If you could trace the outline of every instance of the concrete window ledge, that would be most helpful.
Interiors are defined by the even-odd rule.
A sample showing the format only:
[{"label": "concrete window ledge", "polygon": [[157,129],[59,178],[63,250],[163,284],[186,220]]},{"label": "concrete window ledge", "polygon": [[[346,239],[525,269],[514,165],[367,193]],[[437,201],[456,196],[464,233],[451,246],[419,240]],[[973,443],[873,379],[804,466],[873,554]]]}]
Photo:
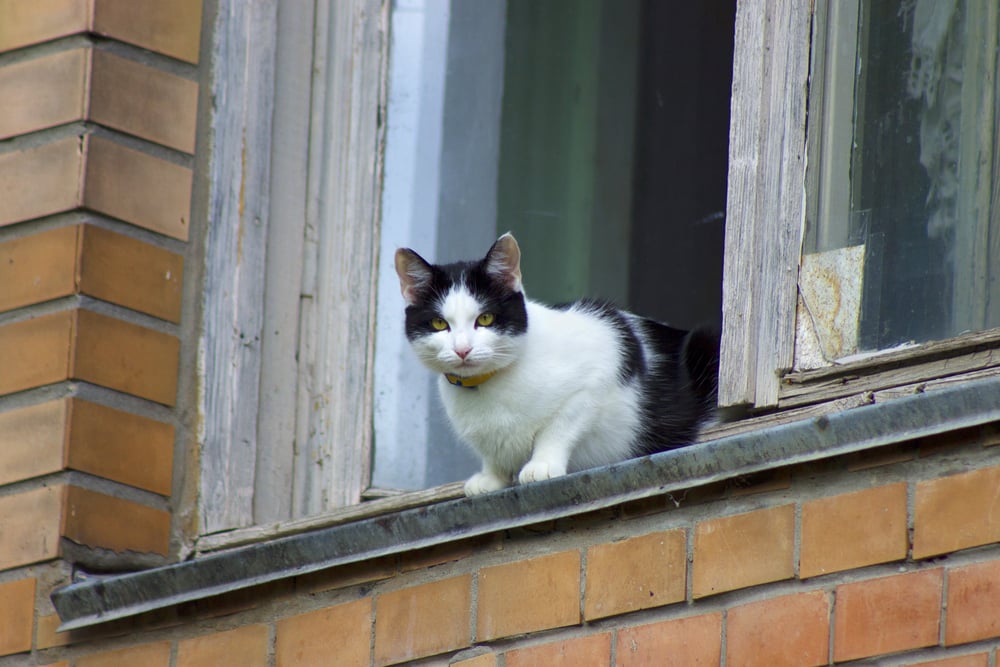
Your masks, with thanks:
[{"label": "concrete window ledge", "polygon": [[85,627],[324,569],[604,509],[627,502],[689,489],[774,468],[815,461],[1000,420],[1000,377],[969,382],[904,398],[750,432],[534,484],[512,488],[474,498],[448,501],[275,539],[155,569],[82,581],[54,591],[51,598],[62,621],[59,631]]}]

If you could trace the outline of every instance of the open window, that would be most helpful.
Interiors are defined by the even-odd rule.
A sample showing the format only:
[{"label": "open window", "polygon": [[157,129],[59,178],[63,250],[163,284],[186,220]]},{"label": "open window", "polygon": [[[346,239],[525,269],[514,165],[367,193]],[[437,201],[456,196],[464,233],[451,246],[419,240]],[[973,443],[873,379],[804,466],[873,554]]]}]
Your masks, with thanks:
[{"label": "open window", "polygon": [[[271,43],[259,37],[244,45],[247,54],[219,58],[215,95],[228,97],[226,108],[258,109],[273,94],[273,122],[248,125],[247,134],[219,133],[219,166],[246,163],[265,184],[254,189],[256,209],[244,211],[238,181],[216,193],[243,217],[238,235],[229,215],[213,215],[206,288],[200,494],[200,547],[250,538],[263,526],[285,526],[351,514],[363,499],[392,496],[366,505],[383,511],[461,492],[444,490],[396,495],[465,477],[477,461],[455,441],[436,406],[431,374],[417,364],[401,332],[403,303],[385,261],[398,246],[413,246],[432,259],[443,261],[479,256],[500,233],[511,229],[523,240],[527,292],[540,300],[561,301],[596,294],[683,327],[719,321],[734,0],[671,7],[648,1],[578,3],[568,1],[322,0],[314,4],[280,3]],[[230,272],[233,257],[254,257],[243,272]],[[222,38],[238,40],[240,19],[231,28]]]},{"label": "open window", "polygon": [[723,224],[735,1],[730,0],[674,5],[636,0],[591,2],[515,0],[488,2],[413,0],[393,4],[375,359],[373,496],[422,488],[465,478],[480,467],[475,455],[455,439],[438,402],[435,379],[416,359],[403,335],[403,307],[392,263],[395,248],[410,246],[434,262],[480,257],[500,233],[512,230],[523,247],[522,269],[528,296],[552,304],[596,295],[682,328],[720,324]]},{"label": "open window", "polygon": [[[477,461],[455,441],[437,406],[432,375],[417,364],[402,335],[402,304],[388,260],[397,246],[411,246],[437,262],[478,256],[501,231],[513,230],[522,241],[527,294],[548,302],[598,295],[684,328],[722,320],[721,404],[793,420],[811,406],[828,411],[994,372],[997,366],[998,167],[997,6],[985,0],[933,0],[896,3],[770,0],[670,4],[643,0],[612,3],[426,0],[321,0],[312,8],[290,2],[279,5],[274,130],[264,127],[270,158],[270,227],[238,238],[245,253],[249,243],[266,245],[266,272],[234,278],[216,271],[217,292],[236,314],[264,315],[259,351],[243,324],[222,318],[211,335],[228,339],[227,353],[209,357],[206,404],[239,408],[206,412],[201,493],[229,504],[202,507],[202,533],[379,511],[461,494],[458,490],[405,493],[465,477]],[[240,156],[242,137],[233,137],[228,155]]]}]

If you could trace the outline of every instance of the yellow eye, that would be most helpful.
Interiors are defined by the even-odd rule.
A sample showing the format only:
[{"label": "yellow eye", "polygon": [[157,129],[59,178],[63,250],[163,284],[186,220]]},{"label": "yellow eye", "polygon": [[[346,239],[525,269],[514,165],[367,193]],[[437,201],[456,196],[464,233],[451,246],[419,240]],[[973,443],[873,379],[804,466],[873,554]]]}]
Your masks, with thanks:
[{"label": "yellow eye", "polygon": [[443,331],[448,329],[449,327],[448,323],[442,318],[437,317],[431,320],[431,327],[437,331]]},{"label": "yellow eye", "polygon": [[476,324],[479,326],[488,327],[492,325],[495,320],[495,316],[491,313],[487,312],[479,315],[476,320]]}]

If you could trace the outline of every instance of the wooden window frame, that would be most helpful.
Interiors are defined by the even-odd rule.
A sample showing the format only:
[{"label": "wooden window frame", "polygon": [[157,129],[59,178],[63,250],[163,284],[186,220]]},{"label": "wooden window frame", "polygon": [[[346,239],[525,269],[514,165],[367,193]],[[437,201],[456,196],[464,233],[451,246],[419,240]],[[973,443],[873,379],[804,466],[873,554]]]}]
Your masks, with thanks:
[{"label": "wooden window frame", "polygon": [[[371,374],[374,339],[374,303],[384,125],[387,0],[318,0],[315,4],[219,0],[213,47],[211,158],[208,168],[202,337],[199,344],[199,422],[197,436],[200,454],[198,532],[202,536],[358,503],[368,482],[371,456]],[[278,38],[290,28],[312,36],[312,40]],[[275,67],[297,75],[278,78]]]},{"label": "wooden window frame", "polygon": [[794,317],[804,216],[806,159],[806,118],[812,18],[811,3],[797,0],[760,0],[737,5],[730,135],[730,159],[723,286],[723,324],[719,395],[721,406],[747,405],[760,407],[777,405],[782,370],[791,369],[794,353]]},{"label": "wooden window frame", "polygon": [[[816,123],[821,104],[823,71],[817,71],[813,48],[822,48],[822,24],[833,7],[833,0],[758,0],[738,3],[730,139],[730,164],[724,268],[723,331],[720,376],[720,405],[769,412],[801,409],[826,403],[830,410],[879,400],[1000,373],[1000,328],[894,350],[881,351],[813,370],[794,371],[799,268],[810,189],[816,187],[814,174],[807,169],[810,153],[818,151],[819,139],[810,135],[808,123]],[[810,100],[810,77],[815,77],[812,93],[817,99]]]},{"label": "wooden window frame", "polygon": [[[213,121],[205,279],[205,329],[201,344],[200,509],[196,551],[209,551],[462,496],[460,483],[359,504],[370,477],[375,284],[386,98],[388,0],[320,0],[303,14],[266,3],[219,0],[213,92],[219,103]],[[725,255],[720,405],[744,407],[762,415],[713,430],[708,439],[997,373],[1000,331],[983,332],[812,371],[793,372],[798,274],[807,204],[807,118],[816,7],[807,0],[748,0],[739,3],[736,20]],[[313,44],[279,44],[279,31],[315,25]],[[275,79],[275,61],[293,67],[307,62],[311,77]],[[265,261],[283,267],[305,266],[303,273],[263,270]],[[303,276],[297,305],[281,298]],[[296,322],[293,332],[273,329],[275,322]],[[309,111],[304,121],[293,112],[304,99]],[[321,62],[331,69],[312,71]]]}]

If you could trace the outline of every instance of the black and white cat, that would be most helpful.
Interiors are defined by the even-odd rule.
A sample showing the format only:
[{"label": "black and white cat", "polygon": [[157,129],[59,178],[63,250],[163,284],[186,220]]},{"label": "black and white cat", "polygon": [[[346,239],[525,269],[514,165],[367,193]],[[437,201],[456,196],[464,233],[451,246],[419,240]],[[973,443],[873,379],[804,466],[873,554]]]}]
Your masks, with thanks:
[{"label": "black and white cat", "polygon": [[701,425],[714,416],[718,367],[718,339],[706,331],[685,332],[616,308],[601,301],[585,300],[553,308],[526,299],[522,288],[519,246],[511,234],[501,235],[482,260],[432,266],[410,248],[396,251],[395,264],[406,306],[404,331],[422,363],[440,374],[439,389],[447,413],[458,435],[476,449],[483,461],[482,470],[465,483],[466,495],[477,495],[519,483],[549,479],[576,470],[599,466],[692,443]]}]

